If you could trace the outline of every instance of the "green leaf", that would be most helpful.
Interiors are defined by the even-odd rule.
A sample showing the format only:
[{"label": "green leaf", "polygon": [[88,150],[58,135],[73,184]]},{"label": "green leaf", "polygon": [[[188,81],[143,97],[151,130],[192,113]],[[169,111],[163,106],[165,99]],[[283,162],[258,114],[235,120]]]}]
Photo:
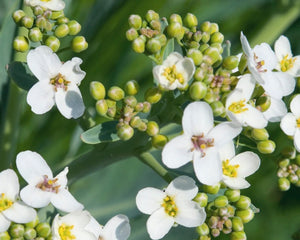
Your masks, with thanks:
[{"label": "green leaf", "polygon": [[112,142],[120,140],[116,133],[116,128],[117,122],[115,121],[109,121],[111,122],[106,122],[98,125],[88,130],[81,134],[81,137],[82,141],[88,144],[98,144],[104,142]]},{"label": "green leaf", "polygon": [[32,74],[29,69],[26,63],[20,62],[12,62],[12,63],[8,65],[8,73],[9,75],[19,87],[27,91],[38,81]]},{"label": "green leaf", "polygon": [[169,40],[168,41],[168,42],[164,49],[163,54],[163,60],[165,60],[168,56],[170,53],[174,52],[174,40],[173,38]]}]

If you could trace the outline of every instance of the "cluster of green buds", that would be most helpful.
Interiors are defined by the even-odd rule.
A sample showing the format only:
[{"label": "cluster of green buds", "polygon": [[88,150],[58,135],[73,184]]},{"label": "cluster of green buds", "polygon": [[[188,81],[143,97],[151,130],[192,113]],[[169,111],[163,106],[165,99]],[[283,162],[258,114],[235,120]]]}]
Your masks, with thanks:
[{"label": "cluster of green buds", "polygon": [[18,26],[23,27],[27,29],[26,33],[18,36],[14,39],[13,46],[16,51],[23,52],[27,51],[31,45],[36,46],[36,43],[39,43],[43,45],[47,45],[49,47],[55,52],[59,50],[61,45],[61,41],[64,40],[63,44],[68,44],[74,52],[80,52],[86,50],[88,46],[88,44],[83,36],[74,36],[79,33],[81,29],[81,25],[75,20],[70,20],[65,16],[63,11],[52,11],[48,9],[45,9],[39,6],[31,7],[32,11],[30,13],[26,13],[22,10],[18,10],[14,12],[12,16],[15,22]]},{"label": "cluster of green buds", "polygon": [[9,228],[8,231],[0,233],[0,240],[50,240],[52,239],[51,230],[51,228],[49,224],[45,222],[39,222],[39,221],[38,217],[37,219],[31,222],[24,224],[22,224],[12,223]]}]

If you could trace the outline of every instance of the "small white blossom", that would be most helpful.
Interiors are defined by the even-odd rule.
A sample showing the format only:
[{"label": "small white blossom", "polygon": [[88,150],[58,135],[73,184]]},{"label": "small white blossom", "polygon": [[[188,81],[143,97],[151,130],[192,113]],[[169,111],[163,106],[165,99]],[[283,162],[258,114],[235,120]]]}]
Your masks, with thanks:
[{"label": "small white blossom", "polygon": [[11,222],[20,223],[27,223],[33,221],[36,217],[36,211],[32,208],[25,205],[25,204],[18,200],[19,188],[19,183],[18,178],[15,172],[10,169],[0,172],[0,233],[5,231],[10,227]]},{"label": "small white blossom", "polygon": [[222,163],[223,181],[229,188],[234,189],[242,189],[247,188],[251,185],[244,178],[251,175],[259,169],[260,163],[260,159],[257,154],[250,151],[248,151],[235,155],[235,148],[233,143],[229,143],[224,146],[220,151],[220,156]]},{"label": "small white blossom", "polygon": [[48,112],[53,106],[55,104],[63,116],[69,119],[72,118],[79,118],[83,114],[85,109],[81,93],[78,87],[85,76],[85,72],[81,70],[79,66],[83,61],[79,58],[75,57],[70,61],[68,61],[62,64],[57,55],[47,46],[40,46],[35,49],[30,51],[27,56],[27,60],[28,66],[32,73],[36,76],[39,81],[29,90],[27,97],[27,102],[31,107],[32,111],[37,114],[42,114]]},{"label": "small white blossom", "polygon": [[153,73],[154,77],[158,82],[161,87],[166,90],[183,89],[187,86],[189,80],[192,78],[195,71],[195,66],[191,58],[184,57],[177,52],[173,52],[165,59],[162,65],[158,65],[153,68]]},{"label": "small white blossom", "polygon": [[151,239],[161,239],[166,235],[175,223],[179,224],[186,227],[197,227],[204,223],[206,216],[205,210],[192,200],[198,194],[198,189],[193,179],[186,176],[180,176],[173,180],[164,191],[154,188],[148,187],[143,189],[138,192],[136,199],[137,208],[143,213],[152,215],[147,219],[147,230]]},{"label": "small white blossom", "polygon": [[193,160],[194,170],[197,177],[201,183],[208,185],[216,185],[222,178],[222,168],[219,156],[218,149],[225,144],[231,141],[242,131],[242,127],[232,122],[223,122],[214,127],[214,121],[212,109],[206,102],[193,102],[186,107],[184,111],[182,120],[183,134],[174,138],[166,144],[162,152],[162,160],[165,165],[170,168],[178,168]]},{"label": "small white blossom", "polygon": [[51,10],[56,11],[60,11],[64,9],[65,8],[65,4],[63,0],[25,0],[25,4],[30,6],[33,7],[38,6]]},{"label": "small white blossom", "polygon": [[56,208],[65,212],[70,212],[83,209],[83,207],[70,193],[67,188],[67,179],[68,167],[67,167],[55,177],[53,177],[53,173],[42,156],[35,152],[29,151],[20,152],[17,156],[16,163],[20,175],[24,178],[28,185],[21,190],[20,194],[21,198],[26,204],[35,208],[41,208],[47,206],[51,202]]}]

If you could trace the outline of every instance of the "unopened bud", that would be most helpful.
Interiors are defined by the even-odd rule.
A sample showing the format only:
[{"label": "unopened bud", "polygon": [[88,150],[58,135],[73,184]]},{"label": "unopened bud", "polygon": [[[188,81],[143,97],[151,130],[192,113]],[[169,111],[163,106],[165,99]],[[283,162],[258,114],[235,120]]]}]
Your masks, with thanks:
[{"label": "unopened bud", "polygon": [[144,131],[143,132],[147,130],[147,126],[146,121],[145,123],[142,119],[141,122],[139,126],[136,128],[140,131]]},{"label": "unopened bud", "polygon": [[136,29],[134,28],[130,28],[130,29],[126,31],[126,36],[127,40],[132,41],[138,37],[139,35]]},{"label": "unopened bud", "polygon": [[30,29],[28,34],[29,38],[32,42],[37,42],[41,41],[43,36],[42,33],[38,27],[33,27],[35,28]]},{"label": "unopened bud", "polygon": [[276,147],[275,142],[274,142],[270,140],[266,140],[258,142],[257,147],[258,151],[261,153],[265,154],[269,154],[273,152],[274,152],[274,151]]},{"label": "unopened bud", "polygon": [[176,38],[180,40],[183,38],[184,34],[184,29],[180,23],[176,22],[174,22],[170,23],[167,27],[167,33],[170,38]]},{"label": "unopened bud", "polygon": [[153,136],[151,140],[153,148],[154,147],[160,149],[162,149],[168,141],[168,138],[164,135],[159,134],[154,136]]},{"label": "unopened bud", "polygon": [[247,223],[251,221],[254,217],[254,213],[249,207],[248,209],[242,210],[237,210],[235,214],[236,214],[236,216],[241,218],[243,222],[243,223]]},{"label": "unopened bud", "polygon": [[240,59],[239,65],[238,66],[239,72],[243,74],[247,66],[247,58],[245,54],[243,54]]},{"label": "unopened bud", "polygon": [[140,112],[142,111],[144,107],[143,103],[140,102],[136,104],[138,105],[135,106],[135,111]]},{"label": "unopened bud", "polygon": [[38,223],[39,223],[39,219],[37,215],[36,218],[32,221],[25,224],[25,227],[28,228],[35,228]]},{"label": "unopened bud", "polygon": [[288,166],[290,162],[290,159],[286,158],[287,159],[284,159],[279,162],[279,166],[280,168],[284,168]]},{"label": "unopened bud", "polygon": [[77,53],[81,52],[87,49],[88,48],[88,44],[86,40],[83,36],[77,36],[73,38],[71,45],[73,51]]},{"label": "unopened bud", "polygon": [[159,20],[152,20],[149,24],[151,28],[160,32],[161,30],[161,24]]},{"label": "unopened bud", "polygon": [[145,113],[149,113],[151,109],[151,104],[148,102],[144,102],[143,104],[143,108],[142,112]]},{"label": "unopened bud", "polygon": [[271,100],[270,96],[261,96],[257,99],[256,103],[256,107],[261,111],[264,112],[269,109],[269,108],[271,104]]},{"label": "unopened bud", "polygon": [[208,221],[208,224],[210,228],[216,228],[218,224],[219,220],[219,217],[215,216],[211,216]]},{"label": "unopened bud", "polygon": [[161,47],[160,41],[154,38],[152,38],[148,40],[146,44],[146,47],[147,51],[151,53],[151,54],[158,53],[156,52],[160,51]]},{"label": "unopened bud", "polygon": [[134,116],[130,121],[130,125],[134,128],[138,128],[139,126],[142,122],[142,121],[139,116]]},{"label": "unopened bud", "polygon": [[207,22],[203,22],[200,26],[200,29],[202,32],[206,32],[210,33],[211,29],[211,23],[209,21],[205,21]]},{"label": "unopened bud", "polygon": [[228,216],[233,217],[235,213],[235,208],[229,204],[226,206],[227,210]]},{"label": "unopened bud", "polygon": [[180,24],[181,26],[182,24],[182,19],[180,15],[178,14],[172,14],[170,17],[170,23],[176,22]]},{"label": "unopened bud", "polygon": [[96,110],[99,115],[104,116],[106,115],[108,110],[108,106],[106,100],[102,99],[100,101],[99,99],[96,103]]},{"label": "unopened bud", "polygon": [[126,82],[124,89],[127,94],[130,95],[135,95],[137,94],[139,90],[139,86],[137,81],[133,80],[129,80],[131,81]]},{"label": "unopened bud", "polygon": [[197,81],[198,82],[194,82],[189,88],[189,92],[190,96],[193,100],[199,100],[203,98],[204,98],[207,93],[207,85],[205,83]]},{"label": "unopened bud", "polygon": [[106,91],[104,85],[100,82],[96,81],[92,81],[90,84],[90,93],[92,97],[96,100],[104,99],[106,94]]},{"label": "unopened bud", "polygon": [[201,41],[206,44],[207,43],[209,42],[210,38],[210,34],[207,32],[202,32],[202,36]]},{"label": "unopened bud", "polygon": [[125,95],[124,91],[119,87],[118,86],[114,86],[109,89],[107,94],[109,98],[115,101],[118,101],[123,99]]},{"label": "unopened bud", "polygon": [[239,200],[240,198],[240,190],[228,189],[227,189],[224,194],[225,194],[225,195],[228,199],[231,202],[235,202]]},{"label": "unopened bud", "polygon": [[238,66],[239,62],[239,58],[236,56],[229,56],[225,58],[222,65],[225,69],[230,70],[232,70]]},{"label": "unopened bud", "polygon": [[45,44],[53,50],[53,52],[55,52],[59,49],[60,45],[60,43],[59,39],[54,36],[50,36],[46,39]]},{"label": "unopened bud", "polygon": [[216,228],[215,228],[211,230],[211,235],[216,238],[217,237],[220,235],[220,230]]},{"label": "unopened bud", "polygon": [[206,73],[206,70],[201,67],[198,67],[198,69],[197,67],[194,75],[194,79],[197,81],[203,81],[205,77]]},{"label": "unopened bud", "polygon": [[212,34],[210,38],[211,43],[222,43],[224,40],[224,36],[223,34],[219,32],[216,32]]},{"label": "unopened bud", "polygon": [[185,17],[183,23],[184,21],[184,25],[189,28],[193,28],[197,26],[198,25],[198,21],[196,16],[194,14],[190,13],[188,13]]},{"label": "unopened bud", "polygon": [[10,240],[11,238],[8,232],[6,231],[4,232],[0,232],[0,240]]},{"label": "unopened bud", "polygon": [[72,20],[68,22],[67,25],[69,29],[69,35],[77,35],[81,30],[81,26],[76,20]]},{"label": "unopened bud", "polygon": [[23,52],[27,51],[29,48],[29,42],[27,38],[23,36],[18,36],[14,39],[13,43],[13,47],[16,51]]},{"label": "unopened bud", "polygon": [[219,183],[215,185],[203,185],[203,188],[204,192],[211,194],[217,194],[219,192],[220,186],[221,184]]},{"label": "unopened bud", "polygon": [[251,203],[251,199],[249,197],[241,195],[239,199],[235,204],[235,206],[239,209],[243,209],[241,210],[248,209],[250,207]]},{"label": "unopened bud", "polygon": [[13,19],[16,24],[20,23],[21,19],[26,15],[24,11],[22,10],[18,10],[14,12],[12,16]]},{"label": "unopened bud", "polygon": [[52,11],[51,18],[53,20],[54,20],[64,17],[64,12],[62,11]]},{"label": "unopened bud", "polygon": [[133,108],[135,107],[137,103],[137,99],[133,96],[126,96],[124,99],[125,104]]},{"label": "unopened bud", "polygon": [[28,29],[32,28],[34,20],[33,18],[28,16],[24,16],[21,20],[21,22],[22,26]]},{"label": "unopened bud", "polygon": [[149,136],[154,136],[158,134],[159,132],[159,128],[158,124],[154,121],[149,121],[147,124],[147,131],[146,131]]},{"label": "unopened bud", "polygon": [[58,25],[63,24],[67,24],[69,21],[70,20],[66,17],[61,17],[57,19],[57,23]]},{"label": "unopened bud", "polygon": [[[228,211],[227,207],[220,207],[219,209],[218,207],[217,213],[218,211],[218,215],[221,217],[224,217],[228,215]],[[215,204],[214,205],[217,207]]]},{"label": "unopened bud", "polygon": [[289,179],[290,183],[295,184],[297,183],[299,179],[297,175],[295,174],[291,174],[288,176],[288,181]]},{"label": "unopened bud", "polygon": [[211,237],[207,235],[203,236],[200,236],[199,240],[211,240]]},{"label": "unopened bud", "polygon": [[201,47],[200,45],[199,50],[203,53],[208,47],[209,49],[209,45],[207,44],[201,44]]},{"label": "unopened bud", "polygon": [[146,21],[149,23],[153,20],[159,20],[159,14],[152,10],[148,10],[145,16]]},{"label": "unopened bud", "polygon": [[38,235],[41,237],[45,238],[49,236],[51,233],[51,228],[49,224],[45,222],[41,223],[40,223],[36,226],[35,230],[36,230]]},{"label": "unopened bud", "polygon": [[251,133],[251,137],[256,140],[258,141],[267,140],[268,140],[269,136],[268,131],[264,128],[262,129],[252,129]]},{"label": "unopened bud", "polygon": [[156,36],[155,35],[155,39],[156,39],[160,42],[161,46],[165,46],[167,42],[167,39],[165,35],[164,34],[160,34]]},{"label": "unopened bud", "polygon": [[243,231],[244,229],[244,227],[242,219],[239,217],[233,217],[232,220],[232,227],[233,231],[238,232]]},{"label": "unopened bud", "polygon": [[153,104],[154,104],[160,101],[160,100],[162,96],[162,94],[160,90],[158,89],[160,88],[155,87],[153,88],[151,88],[146,91],[145,96],[145,100],[150,103]]},{"label": "unopened bud", "polygon": [[137,53],[143,53],[145,50],[145,42],[144,40],[141,36],[132,41],[132,46],[133,50]]},{"label": "unopened bud", "polygon": [[214,201],[214,205],[218,208],[219,208],[227,206],[228,202],[228,198],[225,196],[218,196]]},{"label": "unopened bud", "polygon": [[45,17],[41,16],[40,16],[36,18],[36,26],[41,29],[43,30],[46,29],[47,21]]},{"label": "unopened bud", "polygon": [[280,190],[282,191],[286,191],[290,189],[290,182],[287,178],[283,177],[282,177],[278,179],[278,185]]},{"label": "unopened bud", "polygon": [[29,240],[35,239],[37,235],[37,233],[35,229],[31,228],[25,228],[24,236],[23,234],[24,239]]},{"label": "unopened bud", "polygon": [[247,239],[246,235],[244,231],[240,231],[236,232],[237,231],[233,232],[232,232],[230,236],[230,240],[245,240]]},{"label": "unopened bud", "polygon": [[219,32],[219,27],[217,23],[211,23],[210,28],[210,34],[215,34],[213,33]]},{"label": "unopened bud", "polygon": [[199,66],[201,64],[203,57],[203,55],[200,50],[196,49],[189,49],[187,53],[187,57],[191,58],[196,66]]},{"label": "unopened bud", "polygon": [[127,124],[125,124],[117,130],[117,134],[121,140],[126,141],[130,139],[130,137],[131,139],[134,133],[134,129],[130,126]]},{"label": "unopened bud", "polygon": [[213,64],[222,59],[222,56],[220,54],[218,49],[214,47],[211,47],[207,48],[204,52],[204,54],[208,56],[210,59],[209,64],[213,65]]},{"label": "unopened bud", "polygon": [[211,103],[210,104],[210,105],[213,111],[213,115],[216,117],[218,116],[222,116],[225,112],[226,110],[222,102],[220,101],[215,101]]},{"label": "unopened bud", "polygon": [[9,229],[9,232],[10,236],[14,238],[23,237],[25,229],[23,225],[21,224],[12,224]]},{"label": "unopened bud", "polygon": [[54,33],[56,37],[61,38],[62,38],[68,35],[69,33],[69,28],[67,24],[60,24],[62,25],[58,25],[57,28],[56,28]]},{"label": "unopened bud", "polygon": [[198,203],[200,207],[206,207],[208,201],[208,197],[207,194],[200,192],[200,194],[199,192],[193,200]]},{"label": "unopened bud", "polygon": [[204,236],[209,234],[209,228],[207,224],[205,223],[203,223],[203,224],[197,227],[196,229],[197,233],[201,236]]},{"label": "unopened bud", "polygon": [[142,24],[142,18],[138,15],[133,14],[131,15],[130,16],[128,20],[129,26],[137,30],[141,28]]}]

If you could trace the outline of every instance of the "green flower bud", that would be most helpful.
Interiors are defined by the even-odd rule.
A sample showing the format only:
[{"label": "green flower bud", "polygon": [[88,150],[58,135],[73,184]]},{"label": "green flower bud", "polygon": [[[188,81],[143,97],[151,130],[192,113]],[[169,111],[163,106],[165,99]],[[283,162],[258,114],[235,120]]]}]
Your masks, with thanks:
[{"label": "green flower bud", "polygon": [[213,91],[212,89],[208,89],[207,93],[204,98],[204,99],[207,103],[211,103],[215,101],[216,101],[216,96]]},{"label": "green flower bud", "polygon": [[33,18],[28,16],[24,16],[21,20],[21,25],[26,28],[28,29],[32,28],[34,20]]},{"label": "green flower bud", "polygon": [[73,38],[71,45],[73,51],[77,53],[81,52],[87,49],[88,47],[88,43],[87,43],[85,38],[82,36],[77,36]]},{"label": "green flower bud", "polygon": [[69,33],[69,28],[67,24],[60,24],[62,25],[58,25],[57,28],[56,28],[54,33],[56,37],[61,38],[62,38],[68,35]]},{"label": "green flower bud", "polygon": [[211,23],[208,21],[203,22],[200,26],[200,30],[203,32],[205,32],[210,33],[211,29]]},{"label": "green flower bud", "polygon": [[271,104],[271,100],[270,96],[261,96],[257,99],[256,104],[256,106],[259,110],[263,112],[269,109],[269,108]]},{"label": "green flower bud", "polygon": [[160,88],[155,87],[153,88],[151,88],[146,91],[145,96],[145,100],[150,103],[153,104],[154,104],[160,101],[160,100],[162,96],[162,94],[160,90],[158,89]]},{"label": "green flower bud", "polygon": [[107,94],[109,98],[115,101],[118,101],[123,99],[125,95],[125,93],[120,87],[114,86],[109,89]]},{"label": "green flower bud", "polygon": [[228,199],[231,202],[235,202],[239,200],[240,198],[240,190],[228,189],[227,189],[224,194],[225,194],[225,195]]},{"label": "green flower bud", "polygon": [[39,237],[43,237],[44,238],[48,237],[51,233],[51,228],[49,224],[45,222],[41,222],[43,223],[39,223],[36,227],[35,229]]},{"label": "green flower bud", "polygon": [[291,174],[288,176],[288,181],[289,179],[290,183],[295,184],[297,183],[299,179],[297,175],[295,174]]},{"label": "green flower bud", "polygon": [[15,238],[22,237],[24,234],[25,229],[23,225],[21,224],[17,224],[15,223],[11,225],[9,229],[9,233],[11,237]]},{"label": "green flower bud", "polygon": [[190,13],[188,13],[185,17],[183,23],[184,21],[184,25],[189,28],[193,28],[197,26],[198,25],[198,21],[196,16],[194,14]]},{"label": "green flower bud", "polygon": [[225,220],[224,224],[226,228],[231,229],[232,227],[232,221],[230,219],[226,219],[228,220]]},{"label": "green flower bud", "polygon": [[201,39],[203,43],[208,43],[210,39],[210,34],[207,32],[202,32],[202,38]]},{"label": "green flower bud", "polygon": [[215,228],[211,230],[211,235],[216,238],[217,237],[220,235],[220,230],[216,228]]},{"label": "green flower bud", "polygon": [[168,141],[168,138],[164,135],[159,134],[154,136],[153,136],[151,140],[153,148],[154,147],[160,149],[162,149]]},{"label": "green flower bud", "polygon": [[251,221],[254,217],[254,213],[249,207],[248,209],[242,210],[237,210],[235,214],[236,214],[236,216],[241,218],[243,222],[243,223],[247,223]]},{"label": "green flower bud", "polygon": [[201,42],[200,41],[202,37],[202,33],[200,31],[196,31],[198,32],[193,33],[193,40],[197,42]]},{"label": "green flower bud", "polygon": [[225,196],[218,196],[214,201],[214,205],[218,208],[224,207],[228,205],[228,198]]},{"label": "green flower bud", "polygon": [[148,102],[144,102],[143,104],[143,108],[142,112],[145,113],[149,113],[151,109],[151,104]]},{"label": "green flower bud", "polygon": [[206,207],[208,202],[208,198],[207,194],[200,192],[202,193],[198,193],[194,199],[192,199],[198,203],[200,207]]},{"label": "green flower bud", "polygon": [[161,22],[158,20],[152,20],[149,24],[151,28],[160,32],[161,30]]},{"label": "green flower bud", "polygon": [[[46,239],[42,237],[39,237],[35,238],[35,240],[44,240]],[[48,239],[48,238],[47,237],[47,239]]]},{"label": "green flower bud", "polygon": [[64,12],[62,11],[52,11],[51,18],[53,20],[54,20],[64,17]]},{"label": "green flower bud", "polygon": [[22,10],[18,10],[14,12],[12,16],[13,19],[16,24],[20,23],[21,19],[26,15],[24,11]]},{"label": "green flower bud", "polygon": [[229,204],[226,206],[227,210],[228,216],[233,217],[235,214],[235,208]]},{"label": "green flower bud", "polygon": [[275,142],[274,142],[270,140],[266,140],[258,142],[257,147],[258,151],[261,153],[265,154],[269,154],[273,152],[274,152],[274,151],[276,147]]},{"label": "green flower bud", "polygon": [[145,16],[146,21],[149,23],[153,20],[159,20],[159,14],[152,10],[148,10]]},{"label": "green flower bud", "polygon": [[10,240],[11,238],[7,231],[3,232],[0,232],[0,240]]},{"label": "green flower bud", "polygon": [[142,122],[142,121],[139,116],[134,116],[130,121],[130,125],[134,128],[138,128]]},{"label": "green flower bud", "polygon": [[230,70],[232,70],[238,66],[239,62],[239,61],[238,57],[234,56],[229,56],[225,58],[222,65],[225,69]]},{"label": "green flower bud", "polygon": [[143,132],[147,130],[147,125],[142,119],[141,122],[139,126],[136,128],[140,131],[144,131]]},{"label": "green flower bud", "polygon": [[133,80],[129,80],[131,81],[126,82],[124,89],[125,89],[126,94],[131,95],[135,95],[137,94],[139,90],[139,86],[137,81]]},{"label": "green flower bud", "polygon": [[201,64],[203,57],[203,55],[200,50],[196,49],[189,49],[187,53],[187,57],[193,58],[191,59],[193,60],[195,65],[198,66]]},{"label": "green flower bud", "polygon": [[178,38],[176,39],[181,40],[183,38],[184,34],[184,29],[180,23],[176,22],[173,22],[169,24],[166,29],[167,31],[167,35],[171,38]]},{"label": "green flower bud", "polygon": [[36,219],[32,221],[25,224],[25,227],[28,228],[35,228],[35,226],[39,223],[39,219],[37,215],[36,218]]},{"label": "green flower bud", "polygon": [[33,27],[35,28],[30,29],[28,34],[30,41],[34,42],[38,42],[41,41],[43,36],[42,33],[38,27]]},{"label": "green flower bud", "polygon": [[206,235],[207,236],[200,236],[199,240],[211,240],[210,236]]},{"label": "green flower bud", "polygon": [[159,128],[158,124],[154,121],[149,121],[147,124],[147,131],[146,131],[149,136],[154,136],[158,134],[159,134]]},{"label": "green flower bud", "polygon": [[165,46],[167,42],[167,39],[165,35],[164,34],[160,34],[156,36],[155,35],[155,39],[156,39],[160,42],[161,46]]},{"label": "green flower bud", "polygon": [[38,18],[37,16],[36,23],[35,21],[37,27],[43,30],[46,29],[47,21],[45,17],[41,16],[39,16]]},{"label": "green flower bud", "polygon": [[200,45],[199,50],[203,53],[208,47],[209,49],[209,45],[207,44],[201,44],[201,47]]},{"label": "green flower bud", "polygon": [[205,223],[203,223],[203,224],[197,227],[196,229],[197,233],[201,236],[204,236],[209,234],[209,228],[207,224]]},{"label": "green flower bud", "polygon": [[69,35],[77,35],[81,30],[81,26],[76,20],[72,20],[68,22],[67,25],[69,29]]},{"label": "green flower bud", "polygon": [[219,222],[219,217],[215,216],[211,216],[208,221],[208,226],[211,228],[216,228]]},{"label": "green flower bud", "polygon": [[106,91],[104,86],[101,82],[97,81],[92,81],[90,84],[90,93],[92,97],[96,100],[104,99],[106,94]]},{"label": "green flower bud", "polygon": [[[222,231],[224,234],[228,234],[232,232],[232,229],[230,228],[223,228]],[[231,220],[226,220],[229,221]]]},{"label": "green flower bud", "polygon": [[70,20],[66,17],[61,17],[57,19],[57,25],[63,24],[67,24],[69,21]]},{"label": "green flower bud", "polygon": [[209,63],[210,64],[212,65],[218,61],[222,59],[222,57],[219,52],[217,48],[211,47],[207,48],[204,52],[204,54],[208,56],[210,58]]},{"label": "green flower bud", "polygon": [[251,199],[249,197],[241,195],[238,201],[236,203],[235,201],[235,206],[239,209],[240,209],[244,210],[249,208],[251,204]]},{"label": "green flower bud", "polygon": [[13,43],[13,47],[16,51],[23,52],[27,51],[29,48],[29,42],[27,38],[23,36],[18,36],[14,39]]},{"label": "green flower bud", "polygon": [[152,54],[154,54],[158,52],[159,50],[160,52],[161,46],[160,41],[154,38],[152,38],[148,40],[146,44],[146,48],[148,52],[149,51]]},{"label": "green flower bud", "polygon": [[238,66],[239,72],[243,74],[247,66],[247,58],[245,54],[243,54],[240,59],[239,65]]},{"label": "green flower bud", "polygon": [[181,26],[182,24],[182,19],[180,15],[176,14],[173,14],[171,15],[169,21],[170,19],[170,23],[175,23],[176,22],[180,24]]},{"label": "green flower bud", "polygon": [[210,105],[213,111],[214,116],[220,116],[224,115],[226,110],[222,102],[220,101],[215,101],[211,103],[210,104]]},{"label": "green flower bud", "polygon": [[133,39],[132,46],[133,50],[137,53],[143,53],[145,50],[145,42],[144,40],[141,36],[139,37],[134,40]]},{"label": "green flower bud", "polygon": [[245,232],[241,231],[237,231],[239,232],[232,232],[230,236],[230,240],[246,240],[247,238]]},{"label": "green flower bud", "polygon": [[287,158],[282,160],[279,162],[279,167],[281,168],[285,168],[289,165],[290,161],[291,160]]},{"label": "green flower bud", "polygon": [[127,124],[125,124],[117,130],[117,134],[121,140],[126,141],[132,138],[132,137],[134,133],[134,129],[130,126]]},{"label": "green flower bud", "polygon": [[50,36],[46,39],[45,44],[46,45],[52,49],[54,51],[52,52],[56,52],[59,48],[60,46],[60,42],[59,39],[54,36]]},{"label": "green flower bud", "polygon": [[107,114],[108,108],[107,101],[103,99],[99,100],[96,103],[96,110],[99,115],[104,116]]},{"label": "green flower bud", "polygon": [[133,108],[137,105],[137,99],[133,96],[126,96],[124,99],[125,104]]},{"label": "green flower bud", "polygon": [[205,77],[206,73],[206,70],[201,67],[198,67],[198,69],[197,67],[194,75],[194,79],[197,81],[203,81]]},{"label": "green flower bud", "polygon": [[131,15],[130,16],[128,20],[129,26],[137,30],[141,28],[142,24],[142,18],[138,15],[133,14]]},{"label": "green flower bud", "polygon": [[251,133],[251,137],[255,140],[259,141],[268,140],[269,136],[268,131],[264,128],[262,129],[252,129]]},{"label": "green flower bud", "polygon": [[287,178],[283,177],[282,177],[278,179],[278,186],[281,191],[286,191],[290,189],[290,182]]},{"label": "green flower bud", "polygon": [[221,185],[219,182],[218,184],[210,186],[211,185],[203,185],[203,191],[210,194],[216,194],[218,193],[220,189],[220,185]]},{"label": "green flower bud", "polygon": [[132,41],[136,39],[139,35],[136,29],[132,28],[130,28],[130,29],[126,31],[126,36],[127,40]]},{"label": "green flower bud", "polygon": [[232,220],[232,227],[233,231],[238,232],[243,231],[244,229],[244,227],[242,219],[239,217],[233,217]]},{"label": "green flower bud", "polygon": [[205,83],[197,81],[198,82],[194,82],[189,88],[189,92],[190,96],[193,100],[199,100],[203,98],[204,98],[207,93],[207,87]]},{"label": "green flower bud", "polygon": [[210,34],[215,34],[213,33],[219,32],[219,27],[217,23],[211,23],[210,26]]},{"label": "green flower bud", "polygon": [[[286,158],[293,159],[297,158],[296,157],[296,148],[295,150],[294,146],[289,146],[285,147],[281,152],[281,155]],[[299,162],[298,165],[300,165]]]},{"label": "green flower bud", "polygon": [[36,229],[30,228],[26,228],[24,234],[24,238],[27,240],[31,240],[36,238],[37,234],[38,233],[34,230]]},{"label": "green flower bud", "polygon": [[223,34],[219,32],[216,32],[212,34],[210,38],[211,43],[222,43],[224,40],[224,36]]},{"label": "green flower bud", "polygon": [[[217,212],[220,217],[224,217],[228,215],[228,211],[227,207],[222,207],[218,208]],[[214,205],[217,207],[215,204]]]}]

